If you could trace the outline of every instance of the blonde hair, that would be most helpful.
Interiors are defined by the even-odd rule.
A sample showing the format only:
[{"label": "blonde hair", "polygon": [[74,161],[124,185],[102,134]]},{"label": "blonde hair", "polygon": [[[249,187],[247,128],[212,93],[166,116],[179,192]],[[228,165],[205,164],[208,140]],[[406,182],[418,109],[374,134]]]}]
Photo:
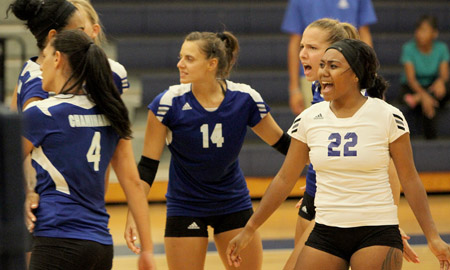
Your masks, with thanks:
[{"label": "blonde hair", "polygon": [[334,19],[328,18],[323,18],[310,23],[307,28],[311,28],[313,27],[321,29],[327,31],[328,37],[326,41],[331,44],[344,39],[360,39],[359,34],[357,30],[354,26],[349,23],[339,21]]},{"label": "blonde hair", "polygon": [[216,77],[220,79],[226,79],[229,75],[234,64],[236,63],[239,51],[239,44],[237,39],[231,32],[225,31],[220,33],[206,32],[192,32],[186,36],[185,41],[199,41],[199,46],[201,50],[205,53],[207,59],[215,58],[218,59],[218,65],[217,70]]},{"label": "blonde hair", "polygon": [[95,10],[90,1],[88,0],[67,0],[70,2],[78,9],[83,9],[87,15],[89,20],[93,25],[96,24],[100,25],[100,29],[98,34],[94,41],[96,45],[101,46],[101,45],[106,43],[107,40],[105,35],[102,29],[103,27],[100,21],[98,14]]}]

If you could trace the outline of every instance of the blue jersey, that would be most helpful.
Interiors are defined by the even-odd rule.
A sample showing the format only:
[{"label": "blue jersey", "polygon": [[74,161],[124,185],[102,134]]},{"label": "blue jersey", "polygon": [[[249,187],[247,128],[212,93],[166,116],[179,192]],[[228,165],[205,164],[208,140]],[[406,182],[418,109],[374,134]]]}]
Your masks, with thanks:
[{"label": "blue jersey", "polygon": [[49,93],[42,89],[42,72],[40,69],[40,65],[36,63],[37,57],[33,57],[26,62],[23,67],[18,80],[17,97],[17,108],[19,112],[23,111],[25,102],[31,98],[37,97],[35,98],[45,99],[49,97]]},{"label": "blue jersey", "polygon": [[104,197],[104,186],[105,172],[119,140],[118,134],[114,131],[106,117],[98,111],[97,107],[84,95],[58,95],[46,99],[30,103],[24,112],[25,126],[24,135],[34,146],[32,153],[32,164],[36,171],[37,183],[35,189],[40,196],[39,206],[36,212],[37,221],[34,232],[35,236],[67,238],[89,240],[108,245],[112,245],[112,238],[109,232],[108,225],[109,216],[106,211]]},{"label": "blue jersey", "polygon": [[238,156],[241,149],[248,126],[253,127],[269,112],[269,108],[257,92],[247,85],[226,81],[227,87],[224,99],[219,107],[213,111],[209,111],[202,107],[191,91],[191,84],[184,84],[172,86],[167,90],[157,96],[148,107],[168,129],[168,136],[167,141],[171,156],[168,190],[166,195],[167,201],[167,216],[192,216],[201,217],[232,213],[251,208],[252,206],[245,179],[239,165]]},{"label": "blue jersey", "polygon": [[[25,63],[23,67],[18,80],[17,99],[17,108],[19,112],[24,110],[23,105],[31,98],[36,98],[45,99],[49,97],[49,93],[42,89],[42,73],[40,69],[40,65],[36,63],[37,57],[32,57]],[[115,84],[117,88],[121,94],[129,89],[129,85],[127,77],[127,73],[124,67],[119,63],[110,59],[109,58],[109,63],[111,67],[113,74],[113,79]]]}]

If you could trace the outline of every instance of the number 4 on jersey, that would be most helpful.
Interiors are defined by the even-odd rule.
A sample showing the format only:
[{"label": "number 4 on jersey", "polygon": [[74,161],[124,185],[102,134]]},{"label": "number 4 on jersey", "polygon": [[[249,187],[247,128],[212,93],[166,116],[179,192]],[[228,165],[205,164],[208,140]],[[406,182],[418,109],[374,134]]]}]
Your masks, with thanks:
[{"label": "number 4 on jersey", "polygon": [[209,148],[209,139],[211,139],[211,142],[215,144],[219,148],[221,148],[224,142],[224,138],[222,135],[222,124],[218,122],[215,126],[210,138],[209,137],[209,128],[208,124],[203,124],[200,129],[201,132],[203,136],[203,148]]},{"label": "number 4 on jersey", "polygon": [[96,131],[92,139],[91,144],[87,153],[86,156],[88,162],[93,162],[94,164],[94,169],[95,171],[99,171],[99,164],[101,156],[100,152],[101,150],[101,145],[100,143],[101,133]]}]

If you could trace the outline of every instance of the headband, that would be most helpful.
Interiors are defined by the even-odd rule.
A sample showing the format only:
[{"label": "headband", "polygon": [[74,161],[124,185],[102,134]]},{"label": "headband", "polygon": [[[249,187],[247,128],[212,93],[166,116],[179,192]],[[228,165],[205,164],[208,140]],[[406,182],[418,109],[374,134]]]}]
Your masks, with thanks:
[{"label": "headband", "polygon": [[334,43],[329,47],[325,50],[333,49],[337,50],[342,53],[345,58],[349,64],[352,70],[356,75],[359,80],[360,85],[361,89],[369,88],[372,85],[364,85],[366,80],[364,80],[365,74],[365,69],[363,64],[360,58],[360,53],[357,47],[353,44],[351,44],[352,40],[348,39],[345,39]]}]

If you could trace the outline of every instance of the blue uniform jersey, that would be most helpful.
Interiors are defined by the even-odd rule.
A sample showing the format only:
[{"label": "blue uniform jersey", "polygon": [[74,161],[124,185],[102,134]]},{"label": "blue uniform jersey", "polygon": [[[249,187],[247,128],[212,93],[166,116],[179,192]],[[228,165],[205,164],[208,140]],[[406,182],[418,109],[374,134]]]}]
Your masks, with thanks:
[{"label": "blue uniform jersey", "polygon": [[[17,108],[19,112],[24,110],[23,105],[31,98],[36,98],[45,99],[49,97],[49,93],[42,89],[42,73],[40,69],[40,65],[36,63],[37,57],[32,57],[25,63],[23,67],[18,80],[17,99]],[[113,74],[114,83],[121,94],[129,89],[129,85],[127,77],[127,73],[124,67],[119,63],[110,59],[109,61]]]},{"label": "blue uniform jersey", "polygon": [[191,91],[191,84],[184,84],[172,86],[167,90],[157,96],[148,107],[168,129],[168,135],[167,142],[171,155],[168,190],[166,195],[167,201],[167,216],[190,216],[201,217],[232,213],[251,208],[252,206],[247,185],[239,165],[238,156],[241,149],[248,126],[253,127],[269,112],[269,108],[257,92],[247,85],[226,81],[227,87],[224,99],[218,108],[213,111],[209,111],[202,107]]},{"label": "blue uniform jersey", "polygon": [[40,65],[36,63],[37,57],[33,57],[26,62],[23,67],[18,80],[17,97],[17,108],[19,112],[23,111],[23,107],[26,101],[34,97],[42,99],[45,99],[49,97],[49,93],[42,89],[42,73],[40,69]]},{"label": "blue uniform jersey", "polygon": [[109,216],[106,211],[104,197],[104,186],[105,172],[119,140],[119,136],[113,129],[104,115],[100,113],[95,105],[84,95],[57,95],[46,99],[30,103],[24,112],[25,126],[24,135],[34,146],[32,153],[32,164],[36,171],[37,183],[35,189],[40,196],[39,206],[35,213],[37,218],[36,226],[34,232],[36,236],[81,239],[94,241],[108,245],[112,245],[112,238],[109,232],[108,225]]},{"label": "blue uniform jersey", "polygon": [[[310,163],[308,167],[307,173],[306,176],[306,188],[305,192],[307,192],[310,196],[315,197],[316,189],[316,173],[314,169],[312,164]],[[325,100],[323,98],[321,95],[320,89],[320,85],[318,81],[316,81],[312,83],[312,93],[313,99],[311,103],[314,104]]]}]

